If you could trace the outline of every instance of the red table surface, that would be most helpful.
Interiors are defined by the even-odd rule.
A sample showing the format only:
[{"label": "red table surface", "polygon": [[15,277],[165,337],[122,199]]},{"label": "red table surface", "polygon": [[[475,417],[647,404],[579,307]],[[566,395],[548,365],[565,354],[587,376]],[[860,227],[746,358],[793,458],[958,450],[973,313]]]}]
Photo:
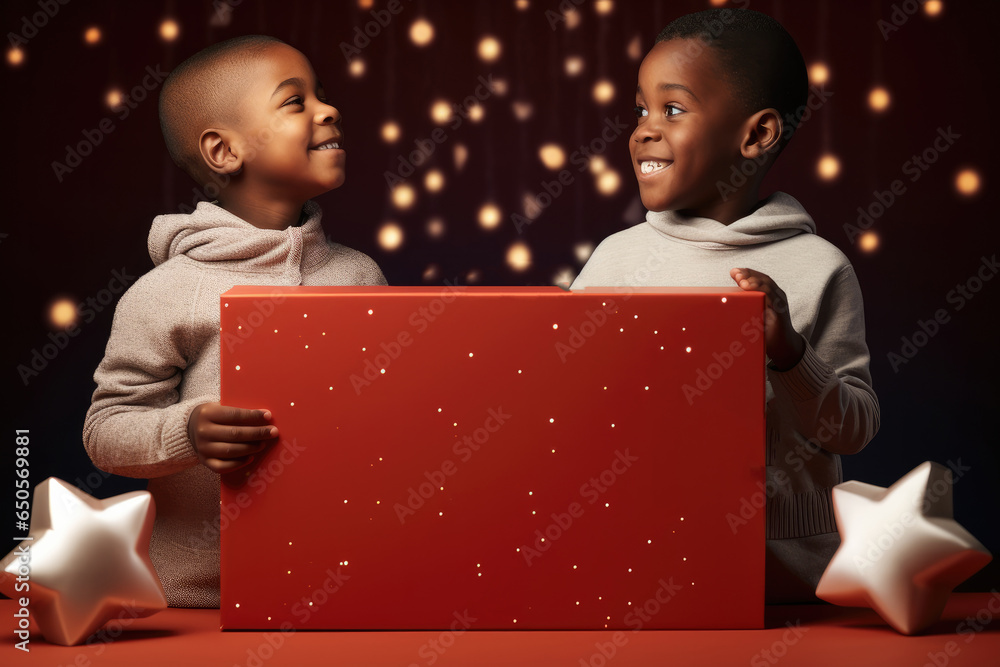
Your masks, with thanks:
[{"label": "red table surface", "polygon": [[107,632],[117,639],[74,647],[47,645],[38,633],[32,635],[29,654],[16,649],[12,620],[15,602],[0,599],[0,618],[6,626],[0,637],[0,664],[62,666],[242,665],[247,667],[310,666],[409,666],[590,665],[756,665],[863,667],[867,665],[924,666],[1000,665],[1000,593],[953,593],[941,619],[922,636],[899,636],[872,611],[823,605],[767,607],[765,630],[699,631],[472,631],[444,638],[441,632],[300,632],[280,635],[272,632],[220,632],[219,610],[169,609],[152,617],[134,620],[120,631]]}]

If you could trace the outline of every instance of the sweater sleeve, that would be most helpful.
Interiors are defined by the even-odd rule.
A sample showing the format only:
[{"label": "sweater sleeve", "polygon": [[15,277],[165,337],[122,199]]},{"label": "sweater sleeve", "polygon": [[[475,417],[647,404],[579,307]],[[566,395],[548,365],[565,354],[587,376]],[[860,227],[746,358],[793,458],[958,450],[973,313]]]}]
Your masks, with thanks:
[{"label": "sweater sleeve", "polygon": [[872,388],[869,367],[870,355],[866,344],[862,296],[854,270],[848,263],[835,275],[825,291],[816,322],[802,358],[796,366],[784,372],[768,368],[767,374],[777,401],[790,407],[799,432],[828,451],[839,454],[858,453],[878,432],[880,415],[878,400]]},{"label": "sweater sleeve", "polygon": [[[157,295],[148,288],[149,282],[141,279],[122,296],[117,306],[106,352],[94,376],[97,385],[84,424],[83,441],[90,458],[98,468],[119,475],[144,478],[159,477],[177,472],[200,463],[187,433],[187,423],[190,413],[198,404],[218,400],[217,396],[200,396],[179,402],[178,386],[188,362],[189,333],[181,325],[187,318],[175,314],[181,312],[190,317],[191,302],[182,301],[179,292]],[[174,315],[165,317],[163,313],[173,311]]]}]

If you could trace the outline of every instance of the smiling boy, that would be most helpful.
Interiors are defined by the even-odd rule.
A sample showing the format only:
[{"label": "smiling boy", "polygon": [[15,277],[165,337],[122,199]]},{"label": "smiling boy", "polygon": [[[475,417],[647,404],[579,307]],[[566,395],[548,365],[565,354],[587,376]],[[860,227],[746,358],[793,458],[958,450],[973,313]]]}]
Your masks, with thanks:
[{"label": "smiling boy", "polygon": [[219,599],[220,474],[240,468],[280,437],[268,410],[220,405],[220,295],[235,285],[374,285],[386,283],[377,265],[366,255],[326,240],[319,206],[310,199],[342,185],[345,179],[346,156],[340,112],[330,104],[305,55],[275,38],[247,35],[216,44],[185,60],[166,78],[160,100],[160,123],[171,158],[206,191],[218,190],[217,202],[201,201],[191,214],[160,215],[153,222],[147,245],[155,267],[128,290],[118,304],[105,356],[94,375],[97,385],[83,431],[84,444],[95,466],[112,473],[147,479],[158,510],[149,552],[171,606],[218,607]]},{"label": "smiling boy", "polygon": [[[831,488],[843,480],[839,455],[859,452],[878,431],[879,407],[871,383],[861,292],[851,264],[839,250],[815,234],[816,225],[797,200],[780,191],[760,200],[760,183],[796,129],[796,111],[805,107],[808,83],[803,59],[791,36],[773,19],[752,10],[709,10],[679,18],[662,31],[640,67],[636,97],[637,124],[629,145],[642,202],[649,211],[645,222],[607,238],[595,251],[572,286],[733,286],[765,293],[763,333],[767,356],[766,425],[767,500],[766,509],[766,588],[768,601],[815,601],[815,584],[839,543],[831,500]],[[735,532],[741,528],[738,506],[726,518]],[[706,460],[706,484],[711,485],[711,464]],[[688,400],[712,400],[695,394]]]}]

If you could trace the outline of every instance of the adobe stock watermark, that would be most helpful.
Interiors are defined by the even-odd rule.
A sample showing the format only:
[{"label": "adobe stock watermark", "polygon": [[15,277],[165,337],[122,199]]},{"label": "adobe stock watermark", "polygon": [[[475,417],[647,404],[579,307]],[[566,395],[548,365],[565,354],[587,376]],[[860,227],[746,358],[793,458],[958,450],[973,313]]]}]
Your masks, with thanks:
[{"label": "adobe stock watermark", "polygon": [[[309,596],[303,596],[291,606],[290,612],[300,624],[305,625],[335,594],[341,590],[350,576],[342,571],[342,565],[335,571],[330,568],[325,571],[326,576],[320,586],[311,586]],[[283,647],[287,639],[286,635],[290,635],[296,633],[296,625],[290,621],[286,620],[279,625],[279,631],[262,634],[264,641],[246,650],[247,658],[242,664],[246,667],[261,667]]]},{"label": "adobe stock watermark", "polygon": [[[117,125],[109,118],[104,118],[93,128],[82,130],[82,139],[73,145],[67,144],[63,163],[57,160],[52,161],[51,166],[57,182],[62,183],[64,178],[80,166],[85,158],[92,154],[103,141],[105,137],[115,131]],[[146,74],[139,83],[132,88],[129,93],[122,96],[120,102],[111,109],[118,117],[119,122],[124,121],[150,93],[156,89],[169,73],[161,71],[159,63],[155,67],[149,66],[145,68]]]},{"label": "adobe stock watermark", "polygon": [[[873,200],[869,204],[857,208],[858,216],[855,223],[844,223],[843,229],[852,245],[866,231],[908,190],[902,179],[894,179],[886,191],[873,190]],[[902,174],[909,177],[909,183],[916,183],[922,176],[962,135],[953,131],[952,126],[937,128],[937,137],[919,154],[913,154],[901,167]]]},{"label": "adobe stock watermark", "polygon": [[[773,498],[781,488],[790,488],[792,481],[790,476],[783,468],[774,468],[770,478],[756,484],[759,490],[748,497],[742,497],[739,502],[739,507],[736,512],[728,512],[725,516],[725,520],[734,535],[761,511],[765,508],[768,499]],[[841,433],[842,426],[825,418],[821,418],[814,437],[806,439],[784,454],[784,463],[797,473],[803,470],[806,464],[821,451],[823,445],[830,442]]]},{"label": "adobe stock watermark", "polygon": [[[529,226],[557,199],[575,182],[575,176],[569,168],[563,168],[552,181],[543,180],[540,184],[537,192],[529,197],[530,205],[525,205],[525,215],[514,212],[510,217],[518,234],[522,234],[525,227]],[[620,117],[616,115],[613,120],[609,117],[605,118],[601,132],[585,145],[580,145],[569,157],[569,162],[577,167],[576,171],[582,173],[589,169],[592,158],[606,152],[612,142],[630,129],[629,123],[620,123]]]},{"label": "adobe stock watermark", "polygon": [[[955,634],[963,637],[963,644],[967,645],[975,640],[977,636],[993,623],[1000,611],[1000,593],[996,588],[992,588],[986,605],[978,610],[974,616],[968,616],[956,625]],[[964,647],[954,640],[950,640],[944,644],[942,651],[927,652],[927,660],[922,667],[946,667],[950,664],[952,659],[958,656]]]},{"label": "adobe stock watermark", "polygon": [[441,632],[438,636],[427,641],[418,648],[417,655],[422,659],[423,663],[411,662],[408,667],[420,667],[421,664],[429,666],[434,664],[455,644],[456,640],[469,630],[478,619],[470,614],[468,608],[462,612],[454,611],[452,615],[454,619],[450,624],[449,629]]},{"label": "adobe stock watermark", "polygon": [[247,476],[246,485],[254,494],[241,490],[233,497],[231,502],[220,503],[219,516],[212,521],[203,521],[201,535],[190,535],[187,541],[189,546],[196,549],[208,549],[216,545],[221,533],[227,529],[231,522],[236,520],[254,501],[266,491],[268,485],[281,476],[287,467],[294,463],[307,447],[298,445],[296,438],[281,441],[273,446],[281,449],[276,455],[266,456],[266,462],[254,463],[255,469]]},{"label": "adobe stock watermark", "polygon": [[810,86],[806,103],[798,107],[794,112],[790,112],[785,115],[782,131],[783,137],[766,151],[753,158],[748,158],[742,161],[739,166],[731,164],[731,172],[728,181],[716,181],[716,188],[721,198],[724,202],[750,179],[758,174],[773,153],[777,153],[792,137],[806,123],[812,118],[813,112],[819,111],[834,93],[814,84]]},{"label": "adobe stock watermark", "polygon": [[[262,327],[275,311],[277,306],[283,303],[286,299],[285,294],[275,293],[270,295],[265,299],[254,299],[253,304],[254,308],[245,317],[241,316],[236,318],[236,331],[223,331],[222,336],[222,341],[229,353],[233,352],[237,346],[241,345]],[[228,308],[230,304],[223,302],[223,308]]]},{"label": "adobe stock watermark", "polygon": [[[542,529],[535,529],[535,539],[531,545],[523,544],[517,550],[522,556],[529,567],[550,549],[553,543],[559,540],[585,512],[586,508],[580,502],[574,501],[569,503],[564,512],[550,514],[552,521]],[[630,454],[628,448],[623,451],[615,449],[615,456],[610,465],[597,476],[591,478],[580,486],[579,495],[591,506],[598,502],[601,496],[625,474],[639,458]]]},{"label": "adobe stock watermark", "polygon": [[9,32],[7,36],[11,49],[17,49],[28,44],[30,40],[36,37],[39,33],[59,12],[62,6],[69,4],[70,0],[40,0],[36,3],[39,10],[30,15],[22,16],[19,32]]},{"label": "adobe stock watermark", "polygon": [[[409,486],[405,504],[397,502],[393,507],[397,517],[402,525],[429,501],[439,490],[443,490],[446,480],[458,473],[459,467],[451,458],[444,460],[437,469],[424,471],[424,480],[415,486]],[[513,416],[504,412],[502,406],[487,409],[487,416],[482,425],[463,437],[452,446],[452,451],[463,464],[468,462],[508,420]]]},{"label": "adobe stock watermark", "polygon": [[[869,540],[864,555],[854,554],[853,563],[859,572],[873,565],[895,546],[909,528],[918,522],[919,516],[909,511],[903,511],[897,519],[883,524],[883,530],[874,538]],[[947,461],[948,470],[945,471],[944,478],[935,479],[929,486],[920,509],[921,514],[926,514],[934,504],[943,498],[950,498],[953,487],[971,467],[962,465],[959,458],[957,462]]]},{"label": "adobe stock watermark", "polygon": [[[397,168],[393,171],[386,170],[383,175],[387,186],[390,190],[403,182],[420,168],[425,165],[440,145],[448,141],[452,135],[443,127],[436,127],[428,137],[414,139],[414,149],[408,153],[397,155]],[[451,103],[452,115],[441,124],[446,125],[451,132],[457,131],[470,117],[472,110],[496,94],[500,93],[501,89],[493,80],[493,76],[491,72],[485,76],[480,75],[477,79],[478,83],[470,95],[466,96],[461,103]]]},{"label": "adobe stock watermark", "polygon": [[[577,325],[569,326],[568,335],[565,341],[556,341],[554,348],[562,363],[566,363],[570,355],[574,354],[584,346],[588,340],[594,336],[600,328],[607,324],[611,315],[617,313],[619,307],[613,298],[602,302],[602,307],[586,311],[584,320]],[[623,301],[628,299],[630,295],[626,295]]]},{"label": "adobe stock watermark", "polygon": [[[947,308],[943,307],[935,310],[929,319],[918,319],[915,330],[908,336],[901,336],[898,351],[889,351],[886,358],[895,374],[899,373],[901,368],[915,358],[920,351],[928,345],[932,338],[938,334],[943,326],[952,321],[952,315]],[[983,288],[985,284],[994,278],[1000,269],[995,253],[988,258],[982,255],[979,267],[973,274],[965,280],[956,284],[945,296],[946,303],[952,305],[955,312],[962,310]]]},{"label": "adobe stock watermark", "polygon": [[372,41],[380,36],[383,30],[389,26],[395,16],[401,13],[404,8],[401,0],[389,0],[384,9],[371,9],[370,14],[372,19],[368,20],[361,26],[355,26],[351,42],[341,41],[339,46],[346,62],[350,63],[353,58],[360,55],[361,51],[371,45]]},{"label": "adobe stock watermark", "polygon": [[[662,576],[658,581],[659,586],[655,592],[641,604],[633,605],[631,610],[623,617],[624,624],[630,628],[633,633],[640,631],[658,615],[664,606],[670,602],[684,587],[679,584],[674,584],[672,576],[665,580]],[[611,635],[610,641],[594,643],[595,649],[587,658],[580,658],[579,663],[580,667],[605,667],[609,661],[616,657],[621,649],[631,641],[625,631],[618,630]]]},{"label": "adobe stock watermark", "polygon": [[16,369],[24,386],[28,386],[31,381],[42,373],[82,330],[82,326],[93,322],[98,314],[114,303],[117,296],[126,290],[137,277],[127,273],[126,267],[111,272],[112,276],[106,287],[76,305],[77,316],[82,320],[82,324],[73,323],[61,331],[48,332],[48,342],[31,349],[27,362],[19,364]]},{"label": "adobe stock watermark", "polygon": [[406,348],[410,347],[419,335],[426,331],[445,311],[448,305],[456,299],[456,294],[466,289],[459,285],[457,277],[453,280],[444,279],[445,287],[438,296],[414,311],[407,317],[407,323],[414,330],[404,329],[399,331],[396,336],[387,341],[382,341],[377,349],[373,349],[371,355],[365,359],[360,373],[352,373],[349,378],[356,396],[360,395],[361,391],[386,374],[392,363],[400,358]]},{"label": "adobe stock watermark", "polygon": [[904,0],[900,3],[895,3],[891,6],[891,10],[888,21],[881,17],[876,21],[876,25],[886,42],[889,40],[890,36],[908,22],[911,17],[916,14],[927,0]]},{"label": "adobe stock watermark", "polygon": [[797,619],[794,623],[786,621],[785,625],[787,629],[782,634],[781,638],[773,642],[770,646],[763,649],[752,656],[750,660],[751,667],[765,667],[776,664],[789,653],[789,648],[797,644],[810,628],[801,626],[801,619]]}]

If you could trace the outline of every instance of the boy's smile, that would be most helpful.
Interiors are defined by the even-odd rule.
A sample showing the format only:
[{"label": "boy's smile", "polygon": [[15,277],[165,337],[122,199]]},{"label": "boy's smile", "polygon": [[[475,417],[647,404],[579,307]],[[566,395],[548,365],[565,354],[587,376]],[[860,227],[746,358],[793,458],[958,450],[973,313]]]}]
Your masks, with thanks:
[{"label": "boy's smile", "polygon": [[323,91],[307,59],[298,50],[283,44],[277,44],[269,48],[255,69],[253,81],[243,98],[243,118],[239,128],[241,139],[239,149],[243,151],[245,162],[243,178],[254,186],[260,196],[282,200],[306,200],[340,186],[345,180],[346,155],[339,111],[327,102]]},{"label": "boy's smile", "polygon": [[643,205],[651,211],[679,210],[692,215],[720,219],[726,206],[719,193],[718,183],[728,183],[731,167],[740,157],[741,128],[745,119],[727,84],[716,69],[716,60],[710,47],[696,40],[675,39],[656,44],[647,55],[640,68],[636,96],[637,126],[631,137],[630,151]]}]

